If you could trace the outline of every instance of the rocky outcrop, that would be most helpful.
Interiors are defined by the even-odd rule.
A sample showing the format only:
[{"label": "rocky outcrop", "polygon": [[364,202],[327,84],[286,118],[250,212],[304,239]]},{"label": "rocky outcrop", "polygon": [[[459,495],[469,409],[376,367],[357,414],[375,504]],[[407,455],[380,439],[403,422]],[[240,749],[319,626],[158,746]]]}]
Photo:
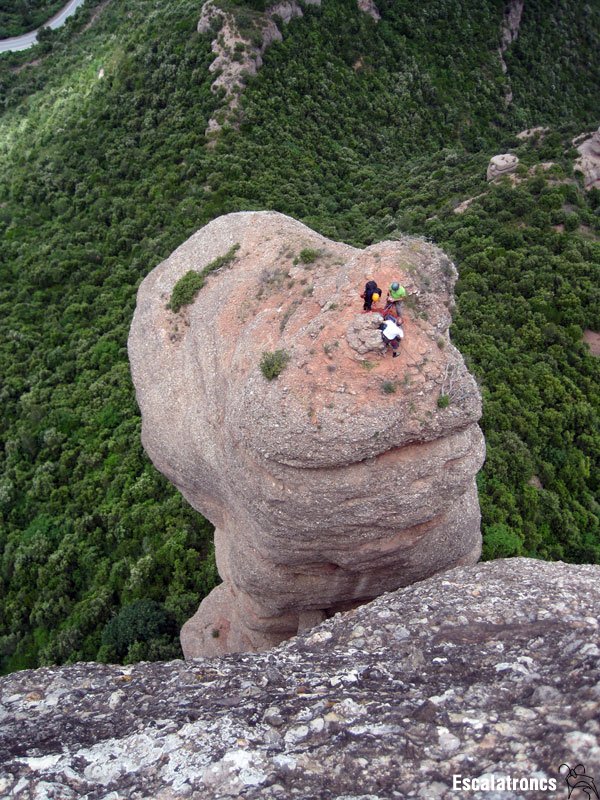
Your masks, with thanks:
[{"label": "rocky outcrop", "polygon": [[516,138],[522,141],[527,141],[534,138],[542,139],[546,133],[550,130],[548,127],[540,126],[536,126],[531,128],[526,129],[516,134]]},{"label": "rocky outcrop", "polygon": [[[321,6],[321,0],[280,0],[269,6],[263,13],[247,7],[240,8],[237,16],[230,7],[226,10],[215,0],[205,0],[197,28],[200,33],[214,36],[210,45],[215,57],[208,70],[216,76],[210,88],[215,92],[224,91],[224,101],[222,107],[209,121],[205,134],[212,143],[226,121],[232,121],[239,106],[240,98],[248,77],[254,76],[262,66],[264,53],[273,42],[282,40],[279,24],[287,24],[294,18],[303,16],[303,6]],[[359,9],[377,21],[382,17],[373,0],[356,0]]]},{"label": "rocky outcrop", "polygon": [[584,179],[584,187],[587,191],[592,188],[600,188],[600,126],[597,131],[590,137],[579,143],[577,148],[580,154],[574,165],[574,169],[583,173]]},{"label": "rocky outcrop", "polygon": [[[262,64],[262,57],[269,46],[275,41],[279,41],[283,38],[276,21],[286,24],[295,17],[303,17],[302,5],[296,0],[282,0],[268,7],[264,13],[245,7],[239,9],[239,14],[243,14],[243,24],[233,11],[221,8],[217,0],[205,0],[197,28],[200,33],[214,35],[211,45],[215,58],[208,70],[216,75],[211,87],[213,92],[224,91],[224,104],[216,116],[210,119],[205,133],[208,137],[217,134],[226,120],[231,119],[232,114],[238,107],[241,94],[248,76],[254,76]],[[320,5],[321,0],[302,0],[307,5]]]},{"label": "rocky outcrop", "polygon": [[[19,672],[0,679],[0,796],[16,800],[117,798],[286,800],[290,798],[432,798],[454,800],[459,796],[513,800],[568,796],[565,767],[580,765],[600,785],[600,567],[512,559],[456,569],[381,598],[348,614],[340,615],[268,653],[122,667],[93,664]],[[453,788],[455,777],[493,781],[517,781],[509,791],[460,792]]]},{"label": "rocky outcrop", "polygon": [[505,10],[501,28],[501,41],[499,51],[503,72],[507,73],[507,68],[502,56],[510,46],[518,37],[524,5],[524,0],[508,0]]},{"label": "rocky outcrop", "polygon": [[[480,549],[479,511],[475,481],[484,453],[478,388],[448,336],[456,271],[446,256],[432,245],[417,239],[378,243],[362,251],[327,239],[298,222],[277,213],[243,212],[221,217],[199,231],[147,277],[140,288],[129,340],[131,368],[143,421],[142,442],[154,463],[182,492],[192,505],[215,524],[216,562],[224,582],[204,600],[197,615],[183,627],[182,641],[186,657],[265,649],[336,612],[455,565],[476,562]],[[363,314],[359,292],[373,276],[383,287],[399,279],[411,294],[405,314],[405,337],[398,359],[383,353],[377,314]],[[194,302],[175,314],[166,308],[175,283],[190,269],[199,270],[238,244],[236,263],[209,277]],[[260,367],[265,355],[279,352],[290,361],[277,379],[267,381]]]},{"label": "rocky outcrop", "polygon": [[467,199],[461,202],[453,209],[453,213],[457,214],[461,214],[466,212],[470,207],[472,203],[485,196],[488,193],[483,193]]},{"label": "rocky outcrop", "polygon": [[[524,0],[509,0],[506,4],[501,27],[501,39],[498,51],[502,72],[506,75],[509,71],[504,56],[508,49],[518,37],[524,5]],[[513,93],[509,83],[505,89],[505,101],[508,106],[513,101]]]},{"label": "rocky outcrop", "polygon": [[595,356],[600,356],[600,332],[596,332],[588,329],[583,332],[583,340],[588,346],[591,354]]},{"label": "rocky outcrop", "polygon": [[519,163],[518,157],[512,154],[500,154],[492,157],[488,166],[486,176],[487,180],[490,181],[495,179],[515,172]]},{"label": "rocky outcrop", "polygon": [[378,9],[373,0],[357,0],[357,4],[360,10],[369,15],[377,22],[381,19],[381,15]]}]

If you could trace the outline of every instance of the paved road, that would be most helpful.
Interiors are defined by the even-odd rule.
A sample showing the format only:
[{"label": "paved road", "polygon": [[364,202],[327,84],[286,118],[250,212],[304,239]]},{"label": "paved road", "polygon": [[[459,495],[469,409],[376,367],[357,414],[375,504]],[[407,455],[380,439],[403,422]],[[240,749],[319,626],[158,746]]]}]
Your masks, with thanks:
[{"label": "paved road", "polygon": [[[24,50],[35,44],[37,40],[37,35],[39,28],[28,33],[14,37],[0,40],[0,52]],[[47,21],[43,27],[57,28],[64,24],[65,20],[75,12],[79,6],[83,4],[84,0],[69,0],[65,6],[55,15],[51,19]]]}]

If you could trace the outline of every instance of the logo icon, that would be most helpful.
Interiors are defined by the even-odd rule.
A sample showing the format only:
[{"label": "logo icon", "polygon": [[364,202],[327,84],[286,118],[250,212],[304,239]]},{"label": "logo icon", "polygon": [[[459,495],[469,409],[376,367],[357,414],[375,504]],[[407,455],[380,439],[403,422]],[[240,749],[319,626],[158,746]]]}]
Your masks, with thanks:
[{"label": "logo icon", "polygon": [[[569,799],[574,791],[578,789],[587,797],[587,800],[600,799],[594,780],[591,776],[587,775],[583,764],[577,764],[573,769],[567,764],[561,764],[559,771],[564,777],[569,790],[568,795]],[[565,773],[561,773],[564,766],[568,771]],[[578,798],[582,795],[576,795]]]}]

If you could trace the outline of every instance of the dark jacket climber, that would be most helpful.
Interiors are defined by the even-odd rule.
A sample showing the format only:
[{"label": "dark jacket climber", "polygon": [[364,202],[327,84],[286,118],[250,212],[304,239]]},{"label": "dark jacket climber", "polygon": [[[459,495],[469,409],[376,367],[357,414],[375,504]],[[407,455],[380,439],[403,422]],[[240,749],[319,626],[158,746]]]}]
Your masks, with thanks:
[{"label": "dark jacket climber", "polygon": [[382,291],[374,280],[370,280],[366,283],[364,291],[361,296],[364,300],[363,311],[371,311],[372,302],[377,302],[380,298],[382,294]]}]

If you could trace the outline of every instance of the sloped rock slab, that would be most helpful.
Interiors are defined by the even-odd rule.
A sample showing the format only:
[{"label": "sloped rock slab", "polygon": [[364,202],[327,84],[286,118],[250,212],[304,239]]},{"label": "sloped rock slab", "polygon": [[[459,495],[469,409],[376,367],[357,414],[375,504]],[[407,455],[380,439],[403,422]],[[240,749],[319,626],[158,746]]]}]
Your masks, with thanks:
[{"label": "sloped rock slab", "polygon": [[115,800],[135,798],[242,798],[253,800],[300,798],[439,798],[446,800],[463,795],[453,790],[453,776],[557,780],[558,791],[474,792],[464,796],[501,800],[568,796],[560,764],[581,765],[600,784],[600,567],[512,559],[452,570],[378,599],[354,611],[337,616],[268,653],[118,667],[93,664],[19,672],[0,680],[0,796],[18,799],[47,797],[74,800]]}]

